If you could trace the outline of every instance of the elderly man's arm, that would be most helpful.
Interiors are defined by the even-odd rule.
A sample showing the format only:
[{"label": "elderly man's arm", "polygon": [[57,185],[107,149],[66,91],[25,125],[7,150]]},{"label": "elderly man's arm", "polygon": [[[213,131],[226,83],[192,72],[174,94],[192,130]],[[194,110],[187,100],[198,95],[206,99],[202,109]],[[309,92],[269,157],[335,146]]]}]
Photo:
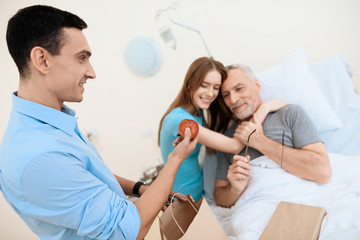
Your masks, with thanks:
[{"label": "elderly man's arm", "polygon": [[325,184],[329,182],[332,172],[331,167],[326,149],[324,144],[320,142],[317,142],[309,144],[300,149],[295,149],[291,147],[284,146],[283,153],[283,159],[281,164],[282,145],[279,143],[270,139],[263,135],[262,137],[258,139],[253,141],[254,147],[264,154],[277,163],[282,165],[281,167],[290,173],[301,178],[317,182],[321,184]]},{"label": "elderly man's arm", "polygon": [[280,165],[285,170],[292,174],[301,178],[317,182],[321,184],[325,184],[330,180],[332,171],[325,145],[321,142],[316,142],[306,145],[300,149],[296,149],[285,145],[282,153],[282,144],[269,138],[264,135],[261,124],[257,121],[255,116],[255,121],[244,122],[236,131],[234,136],[235,136],[243,142],[246,142],[249,134],[254,128],[257,131],[251,136],[251,140],[249,146],[259,151]]},{"label": "elderly man's arm", "polygon": [[237,200],[241,195],[245,189],[251,176],[251,167],[249,163],[249,159],[238,155],[234,155],[233,162],[230,166],[227,175],[228,181],[224,180],[216,179],[214,191],[214,198],[216,205],[224,207],[230,207],[235,204]]}]

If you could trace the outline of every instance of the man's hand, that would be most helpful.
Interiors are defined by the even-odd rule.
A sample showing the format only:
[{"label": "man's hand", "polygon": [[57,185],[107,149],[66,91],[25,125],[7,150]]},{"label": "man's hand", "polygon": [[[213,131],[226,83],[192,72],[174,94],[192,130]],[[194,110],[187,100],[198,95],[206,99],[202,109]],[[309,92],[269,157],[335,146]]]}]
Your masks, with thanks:
[{"label": "man's hand", "polygon": [[244,144],[246,145],[250,134],[256,129],[256,130],[251,136],[249,143],[249,147],[254,147],[257,141],[260,141],[261,139],[264,135],[262,125],[258,120],[256,114],[254,114],[252,118],[248,121],[242,121],[239,125],[235,131],[234,136],[236,138]]},{"label": "man's hand", "polygon": [[181,201],[187,201],[187,200],[186,196],[185,198],[183,194],[177,194],[177,192],[173,191],[171,191],[168,199],[165,203],[163,207],[162,206],[162,211],[165,211],[170,204],[171,202],[172,197],[176,194],[176,198]]},{"label": "man's hand", "polygon": [[234,155],[232,164],[229,168],[228,172],[227,177],[231,185],[231,191],[237,195],[239,195],[243,192],[247,185],[250,177],[251,177],[251,172],[250,172],[252,169],[249,163],[249,157],[246,158],[242,156],[236,155]]},{"label": "man's hand", "polygon": [[[198,141],[198,136],[197,136],[192,140],[190,141],[191,134],[191,130],[190,128],[186,128],[185,131],[185,138],[175,144],[176,146],[172,152],[173,153],[169,154],[168,161],[171,159],[177,158],[181,159],[181,163],[185,160],[190,153],[194,150]],[[175,139],[174,143],[176,141]]]},{"label": "man's hand", "polygon": [[[186,201],[187,199],[181,194],[177,194],[177,192],[173,191],[171,191],[167,200],[162,208],[162,211],[165,211],[169,205],[171,201],[173,195],[174,196],[176,193],[176,198],[182,201]],[[140,197],[147,189],[148,189],[149,185],[142,185],[139,190]]]},{"label": "man's hand", "polygon": [[156,179],[152,183],[142,194],[134,203],[138,210],[140,215],[141,224],[137,239],[144,239],[150,228],[154,220],[159,212],[163,207],[168,198],[172,188],[176,174],[178,169],[182,163],[195,148],[198,141],[197,137],[190,141],[191,133],[190,128],[185,128],[185,136],[183,140],[175,147],[172,153],[168,155],[168,160],[164,167],[160,172]]},{"label": "man's hand", "polygon": [[234,205],[241,195],[245,189],[251,176],[252,176],[251,171],[252,169],[249,163],[249,157],[245,157],[237,155],[234,155],[232,165],[230,165],[227,175],[227,180],[216,179],[214,191],[214,198],[216,205],[224,207],[230,207]]}]

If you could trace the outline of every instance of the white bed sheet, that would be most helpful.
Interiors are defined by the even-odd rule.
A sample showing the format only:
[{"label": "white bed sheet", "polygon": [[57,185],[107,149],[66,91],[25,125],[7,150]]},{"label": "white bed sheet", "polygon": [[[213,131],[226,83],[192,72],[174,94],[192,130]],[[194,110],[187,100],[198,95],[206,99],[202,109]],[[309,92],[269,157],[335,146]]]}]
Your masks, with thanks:
[{"label": "white bed sheet", "polygon": [[[224,208],[212,205],[212,209],[222,225],[230,239],[250,240],[259,238],[280,201],[286,201],[324,207],[327,213],[323,221],[319,239],[321,240],[340,239],[360,239],[360,156],[348,156],[330,153],[329,155],[333,171],[332,178],[328,184],[322,185],[293,176],[280,168],[270,169],[254,167],[252,177],[247,188],[235,205],[230,208]],[[268,164],[274,164],[273,161],[264,156],[252,161],[268,162]]]}]

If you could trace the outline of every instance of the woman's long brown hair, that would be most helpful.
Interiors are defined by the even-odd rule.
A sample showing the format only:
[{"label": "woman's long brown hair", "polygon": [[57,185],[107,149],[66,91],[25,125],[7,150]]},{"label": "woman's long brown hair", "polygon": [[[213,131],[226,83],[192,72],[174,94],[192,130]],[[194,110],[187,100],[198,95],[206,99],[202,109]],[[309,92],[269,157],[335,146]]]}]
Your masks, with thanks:
[{"label": "woman's long brown hair", "polygon": [[[163,122],[164,118],[174,109],[178,107],[188,108],[189,106],[193,105],[192,97],[194,92],[199,88],[202,82],[206,75],[210,71],[215,70],[221,74],[221,85],[228,75],[226,69],[222,63],[211,58],[206,57],[202,57],[195,60],[190,66],[186,74],[183,85],[177,96],[165,113],[161,120],[159,125],[158,136],[158,143],[160,146],[160,135]],[[205,126],[210,128],[212,130],[221,132],[225,130],[229,121],[231,117],[231,112],[227,108],[222,99],[222,96],[219,90],[219,94],[215,100],[211,104],[207,112],[207,118],[205,118]],[[200,116],[200,109],[195,107],[196,111],[197,111],[196,115]]]}]

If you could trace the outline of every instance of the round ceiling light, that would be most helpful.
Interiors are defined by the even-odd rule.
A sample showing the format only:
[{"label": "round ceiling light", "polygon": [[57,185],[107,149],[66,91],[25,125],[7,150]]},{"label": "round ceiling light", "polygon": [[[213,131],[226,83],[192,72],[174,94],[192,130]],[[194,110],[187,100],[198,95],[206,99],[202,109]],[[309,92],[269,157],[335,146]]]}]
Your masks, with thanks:
[{"label": "round ceiling light", "polygon": [[144,77],[148,77],[153,75],[160,69],[162,59],[162,55],[159,47],[154,40],[148,37],[144,37],[140,36],[141,37],[136,37],[129,41],[129,42],[126,46],[124,55],[127,64],[131,71],[138,76]]}]

